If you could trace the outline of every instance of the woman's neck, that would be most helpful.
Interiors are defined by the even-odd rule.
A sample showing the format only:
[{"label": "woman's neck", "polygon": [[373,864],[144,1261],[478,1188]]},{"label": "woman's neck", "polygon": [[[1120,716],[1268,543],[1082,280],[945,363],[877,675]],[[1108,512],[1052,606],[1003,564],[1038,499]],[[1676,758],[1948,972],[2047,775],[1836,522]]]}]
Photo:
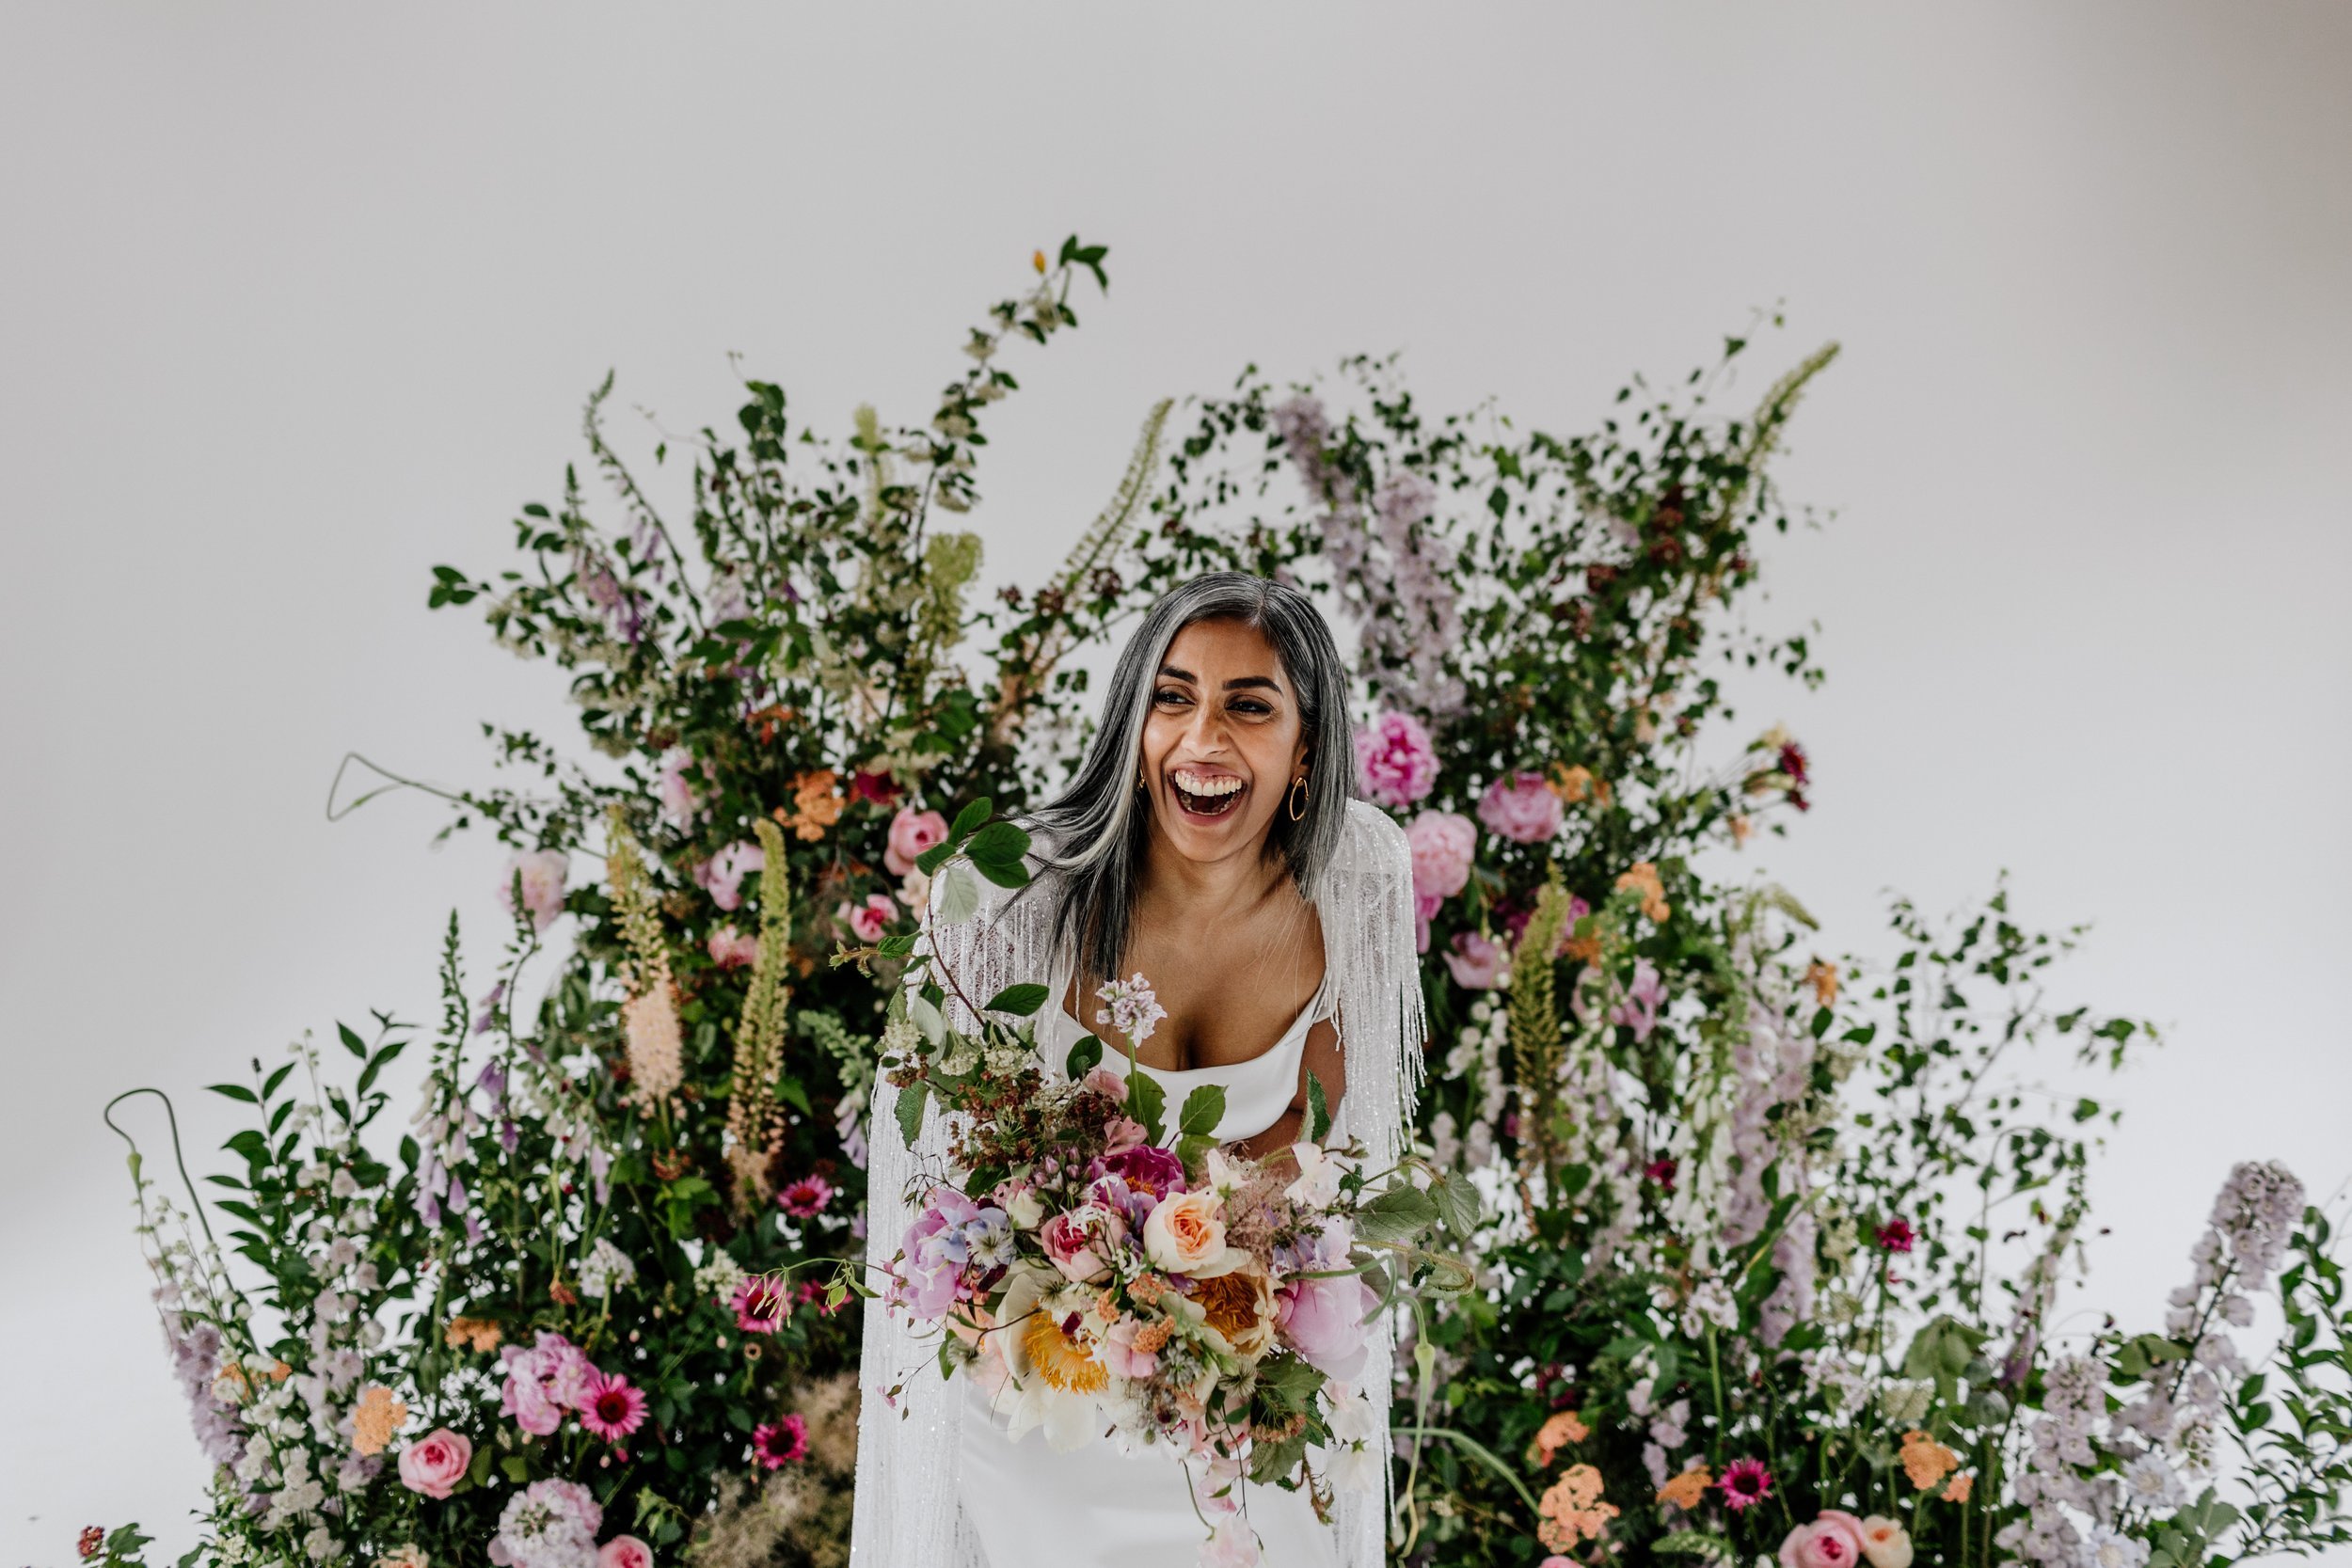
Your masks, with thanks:
[{"label": "woman's neck", "polygon": [[1214,862],[1200,862],[1177,854],[1154,830],[1148,837],[1136,895],[1136,912],[1147,917],[1212,920],[1238,918],[1258,907],[1289,878],[1279,855],[1239,855]]}]

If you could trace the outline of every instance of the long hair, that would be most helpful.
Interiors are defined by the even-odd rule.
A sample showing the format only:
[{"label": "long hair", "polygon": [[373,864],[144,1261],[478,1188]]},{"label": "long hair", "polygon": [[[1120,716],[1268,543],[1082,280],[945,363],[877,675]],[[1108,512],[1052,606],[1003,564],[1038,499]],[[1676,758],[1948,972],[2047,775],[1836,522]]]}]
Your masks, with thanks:
[{"label": "long hair", "polygon": [[1134,783],[1155,676],[1176,634],[1196,622],[1229,619],[1255,628],[1270,641],[1296,695],[1308,753],[1307,804],[1298,820],[1277,809],[1266,849],[1282,858],[1302,896],[1312,899],[1341,841],[1356,771],[1345,671],[1327,623],[1305,594],[1279,582],[1235,571],[1202,574],[1170,590],[1153,604],[1116,661],[1096,736],[1068,789],[1026,816],[1047,875],[1025,892],[1051,897],[1053,947],[1074,959],[1081,978],[1114,976],[1120,966],[1148,836],[1148,810]]}]

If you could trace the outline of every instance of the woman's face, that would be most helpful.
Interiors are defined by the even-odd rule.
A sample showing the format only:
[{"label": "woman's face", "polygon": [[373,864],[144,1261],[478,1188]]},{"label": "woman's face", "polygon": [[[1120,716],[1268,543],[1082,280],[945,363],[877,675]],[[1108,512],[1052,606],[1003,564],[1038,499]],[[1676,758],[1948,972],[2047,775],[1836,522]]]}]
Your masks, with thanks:
[{"label": "woman's face", "polygon": [[1294,781],[1308,769],[1304,728],[1296,694],[1274,647],[1259,630],[1236,620],[1209,620],[1187,625],[1173,639],[1154,677],[1141,747],[1140,771],[1151,799],[1153,825],[1170,847],[1186,859],[1208,862],[1260,850]]}]

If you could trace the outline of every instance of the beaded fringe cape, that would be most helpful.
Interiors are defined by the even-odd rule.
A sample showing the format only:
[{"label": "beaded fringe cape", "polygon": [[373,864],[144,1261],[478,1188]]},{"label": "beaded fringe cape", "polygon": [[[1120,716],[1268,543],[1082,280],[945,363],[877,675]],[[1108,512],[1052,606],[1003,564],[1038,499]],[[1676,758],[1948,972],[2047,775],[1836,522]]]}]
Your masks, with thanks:
[{"label": "beaded fringe cape", "polygon": [[[1311,895],[1320,916],[1345,1077],[1332,1140],[1360,1139],[1379,1171],[1409,1148],[1412,1111],[1422,1081],[1425,1022],[1419,974],[1409,853],[1403,832],[1385,813],[1364,801],[1351,801],[1339,848]],[[1019,1564],[990,1564],[961,1515],[958,1484],[961,1389],[938,1370],[937,1334],[869,1299],[866,1310],[850,1568],[1019,1568]],[[965,993],[987,998],[1008,985],[1042,979],[1053,965],[1046,929],[1051,901],[1039,895],[1017,898],[991,884],[975,917],[950,927],[929,916],[917,947],[952,970]],[[897,1089],[881,1079],[869,1113],[867,1262],[871,1270],[887,1266],[914,1213],[909,1188],[919,1175],[945,1172],[950,1129],[934,1102],[911,1150],[898,1132]],[[1333,1512],[1339,1568],[1381,1568],[1390,1499],[1383,1492],[1338,1494]],[[1384,1432],[1389,1424],[1395,1324],[1385,1316],[1370,1328],[1371,1354],[1361,1379]],[[951,998],[951,1022],[964,1030],[976,1023]]]}]

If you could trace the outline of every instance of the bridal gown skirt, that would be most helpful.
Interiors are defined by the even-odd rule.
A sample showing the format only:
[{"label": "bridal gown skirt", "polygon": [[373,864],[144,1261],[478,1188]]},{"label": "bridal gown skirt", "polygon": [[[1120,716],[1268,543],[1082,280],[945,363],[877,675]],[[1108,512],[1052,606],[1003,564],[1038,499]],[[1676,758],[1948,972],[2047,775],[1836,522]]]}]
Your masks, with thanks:
[{"label": "bridal gown skirt", "polygon": [[[966,1521],[986,1551],[989,1568],[1195,1568],[1207,1531],[1195,1512],[1184,1467],[1173,1454],[1153,1450],[1129,1457],[1101,1439],[1066,1454],[1051,1450],[1041,1430],[1009,1440],[977,1379],[963,1378],[960,1492]],[[1317,1519],[1305,1492],[1249,1484],[1243,1493],[1248,1520],[1262,1541],[1266,1568],[1336,1568],[1336,1546],[1330,1530]]]}]

